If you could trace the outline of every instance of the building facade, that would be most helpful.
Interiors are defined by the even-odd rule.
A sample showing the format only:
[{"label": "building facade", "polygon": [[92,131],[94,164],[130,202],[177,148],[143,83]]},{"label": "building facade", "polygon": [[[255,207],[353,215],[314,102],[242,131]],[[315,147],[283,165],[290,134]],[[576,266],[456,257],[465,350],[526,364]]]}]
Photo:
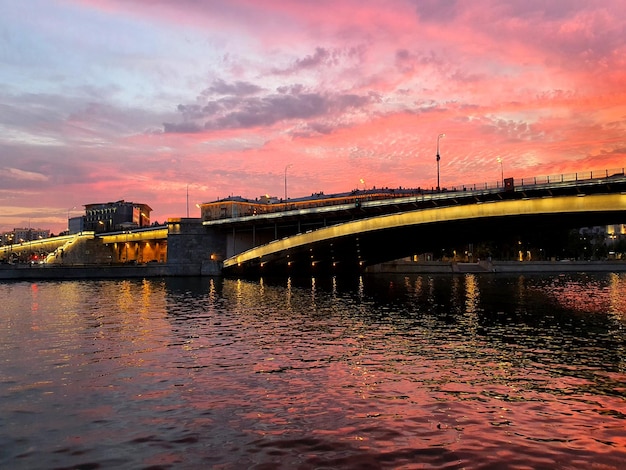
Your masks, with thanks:
[{"label": "building facade", "polygon": [[129,230],[139,228],[150,226],[150,214],[152,210],[147,204],[128,202],[121,200],[116,202],[89,204],[85,205],[85,213],[84,217],[83,230],[99,233]]},{"label": "building facade", "polygon": [[36,240],[45,239],[50,237],[50,230],[26,228],[15,228],[11,231],[2,233],[1,238],[2,245],[9,245],[22,243]]},{"label": "building facade", "polygon": [[210,202],[202,203],[198,205],[201,211],[201,217],[203,221],[259,215],[259,214],[308,209],[318,207],[343,204],[351,204],[394,197],[404,197],[422,194],[421,190],[376,188],[369,190],[355,190],[350,192],[330,195],[326,195],[322,192],[299,198],[280,199],[273,196],[263,195],[253,200],[238,196],[234,196]]},{"label": "building facade", "polygon": [[76,216],[78,217],[73,217],[68,220],[68,234],[77,234],[82,232],[85,230],[84,226],[85,220],[85,216]]}]

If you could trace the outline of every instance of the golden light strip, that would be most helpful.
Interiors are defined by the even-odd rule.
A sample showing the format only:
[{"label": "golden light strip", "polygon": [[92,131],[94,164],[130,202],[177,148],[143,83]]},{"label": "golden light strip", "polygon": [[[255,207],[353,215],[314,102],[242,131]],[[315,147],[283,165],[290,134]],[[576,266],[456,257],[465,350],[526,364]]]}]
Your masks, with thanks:
[{"label": "golden light strip", "polygon": [[354,221],[323,228],[310,232],[296,235],[251,249],[224,260],[223,266],[226,268],[234,266],[272,254],[298,247],[335,238],[386,229],[431,223],[494,217],[568,213],[626,211],[626,194],[603,194],[602,195],[572,196],[565,196],[537,199],[489,202],[467,205],[416,210],[399,214],[391,214]]},{"label": "golden light strip", "polygon": [[165,228],[147,231],[124,233],[118,234],[104,235],[100,237],[103,243],[107,244],[114,243],[132,242],[159,239],[167,239],[168,235],[168,228]]}]

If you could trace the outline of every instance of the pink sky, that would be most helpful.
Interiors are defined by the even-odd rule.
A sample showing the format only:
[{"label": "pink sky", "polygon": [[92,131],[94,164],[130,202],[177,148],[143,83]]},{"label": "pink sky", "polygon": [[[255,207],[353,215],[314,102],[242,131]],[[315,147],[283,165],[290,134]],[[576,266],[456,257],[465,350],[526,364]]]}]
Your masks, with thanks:
[{"label": "pink sky", "polygon": [[191,217],[200,215],[194,204],[232,195],[254,198],[265,193],[283,198],[286,170],[290,198],[322,191],[327,194],[365,187],[436,187],[436,146],[439,133],[447,134],[441,141],[441,186],[500,180],[500,156],[505,177],[527,177],[626,167],[626,4],[621,0],[490,1],[420,0],[265,1],[129,0],[0,0],[0,232],[19,227],[48,228],[57,233],[67,228],[67,217],[82,214],[84,204],[122,200],[150,204],[153,222],[186,215],[188,188]]}]

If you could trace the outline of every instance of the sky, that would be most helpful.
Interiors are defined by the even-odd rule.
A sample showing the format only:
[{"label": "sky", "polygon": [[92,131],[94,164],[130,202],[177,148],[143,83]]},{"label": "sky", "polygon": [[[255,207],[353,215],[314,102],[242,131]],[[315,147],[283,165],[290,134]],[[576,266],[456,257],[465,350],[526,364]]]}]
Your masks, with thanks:
[{"label": "sky", "polygon": [[0,0],[0,232],[22,227],[49,229],[55,234],[67,228],[67,218],[84,214],[84,205],[122,200],[150,205],[152,221],[164,222],[171,217],[200,216],[196,204],[230,196],[257,197],[262,195],[298,197],[380,187],[432,188],[437,185],[436,153],[439,144],[441,187],[499,182],[502,176],[519,178],[625,168],[626,164],[626,1],[615,0],[262,0]]}]

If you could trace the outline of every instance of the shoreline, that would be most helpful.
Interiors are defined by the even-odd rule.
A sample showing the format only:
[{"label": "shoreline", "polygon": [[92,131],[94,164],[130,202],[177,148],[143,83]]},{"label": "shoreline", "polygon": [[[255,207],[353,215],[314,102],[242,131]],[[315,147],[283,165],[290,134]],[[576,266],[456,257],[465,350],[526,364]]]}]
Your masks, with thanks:
[{"label": "shoreline", "polygon": [[373,274],[393,274],[448,273],[452,274],[457,273],[490,273],[494,274],[503,273],[549,273],[572,272],[626,272],[626,261],[573,261],[569,260],[559,261],[482,261],[474,263],[460,262],[416,262],[399,260],[368,267],[366,272]]},{"label": "shoreline", "polygon": [[56,280],[108,279],[114,279],[160,277],[169,276],[169,268],[164,264],[144,264],[140,265],[128,266],[94,265],[72,266],[55,265],[37,266],[21,265],[17,267],[4,265],[0,267],[0,281]]},{"label": "shoreline", "polygon": [[[445,262],[415,262],[403,260],[398,260],[367,267],[365,274],[461,274],[538,273],[595,272],[626,272],[626,261],[506,261],[482,261],[475,263]],[[81,265],[67,266],[51,265],[41,266],[19,265],[0,265],[0,281],[48,280],[115,279],[149,278],[160,277],[222,276],[215,271],[204,271],[200,273],[182,271],[166,264],[149,263],[138,265]]]}]

